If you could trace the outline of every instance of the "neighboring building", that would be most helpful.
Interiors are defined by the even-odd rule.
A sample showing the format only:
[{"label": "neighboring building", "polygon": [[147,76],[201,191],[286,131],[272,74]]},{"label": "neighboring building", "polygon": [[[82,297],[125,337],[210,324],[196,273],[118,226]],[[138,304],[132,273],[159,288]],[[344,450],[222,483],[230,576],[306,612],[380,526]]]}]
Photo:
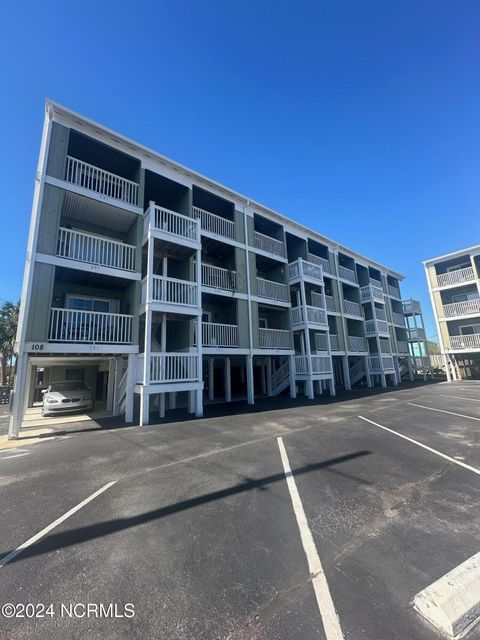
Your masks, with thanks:
[{"label": "neighboring building", "polygon": [[480,245],[464,249],[425,261],[424,264],[443,357],[448,380],[464,378],[480,378]]},{"label": "neighboring building", "polygon": [[423,376],[426,381],[427,376],[427,372],[431,372],[431,362],[428,350],[428,343],[421,308],[419,301],[412,299],[403,301],[403,311],[407,328],[407,333],[412,366],[415,374]]},{"label": "neighboring building", "polygon": [[154,408],[162,417],[167,409],[183,407],[200,417],[204,402],[229,401],[242,398],[252,404],[257,396],[303,392],[310,398],[327,390],[334,396],[336,387],[349,390],[353,385],[397,384],[412,371],[399,282],[403,276],[225,187],[52,102],[47,102],[32,214],[17,344],[18,360],[9,434],[17,436],[25,409],[41,401],[41,392],[52,380],[81,379],[96,391],[97,406],[131,421],[137,409],[143,425]]}]

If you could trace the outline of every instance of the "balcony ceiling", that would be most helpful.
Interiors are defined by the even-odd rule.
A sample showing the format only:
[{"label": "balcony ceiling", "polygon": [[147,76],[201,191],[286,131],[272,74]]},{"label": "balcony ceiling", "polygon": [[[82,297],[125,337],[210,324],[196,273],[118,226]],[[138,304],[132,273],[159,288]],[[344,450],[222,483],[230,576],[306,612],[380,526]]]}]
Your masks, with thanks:
[{"label": "balcony ceiling", "polygon": [[62,215],[74,220],[85,223],[95,224],[97,226],[104,227],[118,233],[127,233],[138,216],[136,214],[102,202],[72,193],[66,191],[62,209]]},{"label": "balcony ceiling", "polygon": [[107,275],[82,271],[61,267],[56,267],[55,278],[55,284],[60,283],[70,285],[76,285],[80,287],[104,289],[105,290],[123,290],[127,288],[131,285],[131,281],[124,278],[117,278]]}]

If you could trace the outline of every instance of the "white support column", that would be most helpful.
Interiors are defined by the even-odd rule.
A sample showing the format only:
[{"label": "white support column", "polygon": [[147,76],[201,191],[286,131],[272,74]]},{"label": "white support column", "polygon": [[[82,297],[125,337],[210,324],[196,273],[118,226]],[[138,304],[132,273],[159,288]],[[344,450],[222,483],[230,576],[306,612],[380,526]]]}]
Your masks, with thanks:
[{"label": "white support column", "polygon": [[409,375],[409,377],[410,381],[414,381],[414,376],[412,364],[412,356],[408,356],[407,359],[407,364]]},{"label": "white support column", "polygon": [[253,355],[246,355],[246,365],[247,387],[247,404],[253,405],[255,401],[254,400],[254,387],[253,364]]},{"label": "white support column", "polygon": [[195,415],[198,419],[199,418],[203,416],[203,391],[204,390],[200,389],[193,392],[194,396],[195,410]]},{"label": "white support column", "polygon": [[224,378],[225,394],[225,402],[232,402],[231,387],[231,362],[230,357],[226,356],[225,359],[225,368],[224,372],[225,380]]},{"label": "white support column", "polygon": [[394,386],[398,386],[401,382],[400,369],[399,371],[398,357],[394,355],[392,355],[394,364],[394,368],[395,372],[394,376]]},{"label": "white support column", "polygon": [[26,377],[24,397],[24,411],[27,409],[29,401],[31,384],[32,381],[33,365],[30,365],[27,360],[26,373]]},{"label": "white support column", "polygon": [[170,392],[169,395],[169,407],[171,410],[176,409],[176,392]]},{"label": "white support column", "polygon": [[133,422],[134,397],[134,389],[136,378],[137,354],[129,354],[128,358],[126,388],[126,397],[125,420],[127,422]]},{"label": "white support column", "polygon": [[161,393],[160,395],[159,393],[159,415],[160,419],[165,417],[166,399],[166,395],[165,393]]},{"label": "white support column", "polygon": [[140,390],[140,426],[148,425],[149,421],[149,407],[150,397],[148,393],[147,394],[143,385]]},{"label": "white support column", "polygon": [[[150,382],[151,350],[152,314],[150,303],[152,296],[153,270],[154,250],[154,241],[149,230],[147,244],[147,272],[146,293],[145,316],[145,336],[144,349],[143,372],[143,387],[149,386]],[[149,425],[149,395],[142,388],[141,399],[140,426]],[[151,202],[151,211],[154,211],[154,206]]]},{"label": "white support column", "polygon": [[296,390],[295,369],[295,365],[294,356],[288,356],[289,372],[290,394],[290,398],[296,398]]},{"label": "white support column", "polygon": [[[197,354],[198,358],[197,363],[197,369],[198,381],[202,383],[202,388],[193,392],[194,397],[195,411],[196,417],[203,417],[203,342],[202,338],[203,334],[202,329],[202,306],[201,283],[201,248],[199,248],[196,253],[195,270],[195,277],[197,289],[198,314],[196,319],[197,343]],[[196,219],[198,236],[200,239],[200,219]]]},{"label": "white support column", "polygon": [[449,364],[449,361],[446,354],[444,352],[443,354],[444,364],[446,372],[447,380],[449,382],[453,381],[452,380]]},{"label": "white support column", "polygon": [[381,386],[384,388],[388,387],[387,386],[386,376],[385,373],[381,373],[380,376],[381,382]]},{"label": "white support column", "polygon": [[329,378],[328,381],[330,395],[333,397],[337,396],[336,395],[335,383],[333,378]]},{"label": "white support column", "polygon": [[28,361],[28,354],[24,353],[20,353],[17,358],[15,379],[13,399],[13,407],[10,408],[11,414],[9,424],[9,439],[17,439],[19,436],[23,414],[23,409],[25,401],[24,399],[26,391],[26,384]]},{"label": "white support column", "polygon": [[342,362],[343,374],[344,384],[345,390],[350,391],[351,389],[350,375],[348,361],[348,356],[344,355],[346,356],[342,356]]},{"label": "white support column", "polygon": [[308,378],[305,384],[305,393],[309,399],[314,399],[313,376],[312,371],[311,350],[309,330],[308,328],[305,284],[303,278],[300,281],[300,287],[302,303],[302,311],[305,327],[303,333],[305,340],[305,345],[307,360],[308,374]]},{"label": "white support column", "polygon": [[365,360],[365,371],[367,383],[367,387],[370,388],[373,386],[372,378],[369,367],[368,360],[368,356],[364,356]]},{"label": "white support column", "polygon": [[106,408],[107,412],[112,412],[113,410],[114,387],[115,383],[115,359],[111,358],[108,363],[108,374],[107,391]]},{"label": "white support column", "polygon": [[188,413],[191,414],[195,413],[195,391],[188,391]]},{"label": "white support column", "polygon": [[114,360],[114,390],[113,394],[112,413],[114,417],[120,415],[120,396],[119,398],[120,389],[119,387],[122,376],[122,356],[117,356]]},{"label": "white support column", "polygon": [[213,401],[214,399],[214,358],[209,358],[208,361],[208,397],[209,401]]},{"label": "white support column", "polygon": [[266,371],[267,377],[267,394],[270,398],[272,395],[272,360],[269,356],[267,359]]}]

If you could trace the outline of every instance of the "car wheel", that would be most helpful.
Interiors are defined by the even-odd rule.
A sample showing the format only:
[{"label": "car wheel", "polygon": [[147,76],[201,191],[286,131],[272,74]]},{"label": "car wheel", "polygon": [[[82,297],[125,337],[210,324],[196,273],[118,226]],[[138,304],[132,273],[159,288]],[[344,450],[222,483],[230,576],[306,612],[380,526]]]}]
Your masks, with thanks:
[{"label": "car wheel", "polygon": [[42,417],[47,417],[48,414],[45,411],[43,407],[42,408],[41,413]]}]

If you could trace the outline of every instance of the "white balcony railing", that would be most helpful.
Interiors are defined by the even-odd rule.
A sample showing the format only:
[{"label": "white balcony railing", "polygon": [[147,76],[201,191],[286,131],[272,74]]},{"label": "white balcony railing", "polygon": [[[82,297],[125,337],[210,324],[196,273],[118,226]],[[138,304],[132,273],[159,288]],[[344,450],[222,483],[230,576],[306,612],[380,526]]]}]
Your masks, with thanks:
[{"label": "white balcony railing", "polygon": [[86,263],[129,271],[135,271],[135,246],[127,244],[107,238],[87,233],[60,227],[59,229],[57,249],[57,256]]},{"label": "white balcony railing", "polygon": [[232,291],[236,291],[236,271],[231,270],[203,263],[202,262],[201,269],[202,285],[214,288]]},{"label": "white balcony railing", "polygon": [[184,239],[195,242],[200,242],[200,224],[198,220],[156,205],[150,205],[149,209],[144,218],[144,233],[146,233],[149,223],[153,229],[161,232],[177,239]]},{"label": "white balcony railing", "polygon": [[328,352],[329,348],[329,337],[327,333],[323,334],[317,334],[319,333],[315,334],[315,350],[318,351],[323,351]]},{"label": "white balcony railing", "polygon": [[480,298],[469,300],[455,303],[445,304],[443,305],[444,317],[450,317],[466,315],[480,315]]},{"label": "white balcony railing", "polygon": [[424,328],[420,327],[415,327],[417,328],[409,328],[407,329],[408,337],[410,341],[419,341],[426,340],[426,332]]},{"label": "white balcony railing", "polygon": [[201,229],[222,237],[235,240],[235,223],[232,221],[197,207],[193,206],[192,209],[193,217],[200,219]]},{"label": "white balcony railing", "polygon": [[392,356],[373,356],[368,358],[369,368],[371,372],[382,372],[386,370],[394,370],[394,364]]},{"label": "white balcony railing", "polygon": [[[202,322],[202,345],[206,347],[238,347],[239,343],[238,334],[238,326],[234,324],[230,324],[206,322]],[[196,323],[194,326],[194,344],[196,347]]]},{"label": "white balcony railing", "polygon": [[287,285],[257,277],[257,296],[283,302],[288,302],[289,298],[289,290]]},{"label": "white balcony railing", "polygon": [[[336,310],[335,298],[333,296],[325,295],[325,304],[327,311],[335,312]],[[312,292],[312,303],[314,302],[314,292]],[[315,295],[319,295],[320,294],[315,294]],[[318,306],[320,305],[315,305]]]},{"label": "white balcony railing", "polygon": [[357,283],[357,276],[355,271],[351,269],[341,265],[339,265],[338,269],[338,273],[339,277],[350,282]]},{"label": "white balcony railing", "polygon": [[363,317],[362,309],[361,304],[350,300],[345,299],[343,300],[344,312],[345,314],[352,315],[356,317]]},{"label": "white balcony railing", "polygon": [[[311,374],[320,374],[331,373],[331,358],[326,356],[311,355]],[[296,375],[297,374],[302,375],[309,375],[309,369],[308,356],[298,355],[294,357]]]},{"label": "white balcony railing", "polygon": [[66,165],[65,180],[70,183],[97,193],[100,195],[120,201],[134,206],[138,206],[138,184],[134,182],[94,166],[71,156],[67,156]]},{"label": "white balcony railing", "polygon": [[452,349],[480,349],[480,333],[475,334],[455,336],[450,336],[450,345]]},{"label": "white balcony railing", "polygon": [[358,336],[348,336],[348,350],[352,352],[363,352],[367,351],[365,338]]},{"label": "white balcony railing", "polygon": [[[189,354],[170,352],[171,353],[152,352],[150,358],[150,384],[166,383],[187,382],[198,381],[198,356],[194,354]],[[139,365],[137,371],[137,382],[143,382],[143,364],[144,358],[143,354],[139,356]]]},{"label": "white balcony railing", "polygon": [[330,339],[330,343],[331,351],[337,351],[341,350],[339,339],[338,335],[332,334],[331,333],[329,337]]},{"label": "white balcony railing", "polygon": [[403,354],[407,354],[409,353],[408,342],[406,341],[401,340],[397,340],[396,342],[397,346],[397,352]]},{"label": "white balcony railing", "polygon": [[375,300],[384,303],[384,296],[383,291],[381,288],[371,284],[361,287],[360,292],[362,301],[371,300]]},{"label": "white balcony railing", "polygon": [[142,304],[149,302],[157,302],[188,306],[197,306],[198,302],[198,288],[195,282],[188,281],[162,276],[152,275],[151,299],[146,301],[146,293],[147,277],[142,282]]},{"label": "white balcony railing", "polygon": [[258,328],[259,346],[260,348],[283,349],[291,349],[291,336],[290,331],[286,330],[263,328]]},{"label": "white balcony railing", "polygon": [[323,272],[327,273],[331,275],[334,273],[330,260],[317,256],[309,252],[307,255],[307,260],[312,263],[318,265],[322,267]]},{"label": "white balcony railing", "polygon": [[288,274],[289,280],[305,277],[323,282],[323,271],[321,265],[311,263],[300,258],[288,265]]},{"label": "white balcony railing", "polygon": [[396,312],[392,312],[392,316],[393,322],[394,324],[402,326],[402,327],[405,326],[404,315],[401,313]]},{"label": "white balcony railing", "polygon": [[401,296],[399,288],[389,284],[387,287],[388,293],[391,297],[393,297],[397,299],[401,299]]},{"label": "white balcony railing", "polygon": [[402,302],[403,310],[404,314],[408,315],[417,314],[421,314],[421,309],[420,305],[418,301],[413,299],[409,299]]},{"label": "white balcony railing", "polygon": [[462,284],[466,282],[469,282],[475,279],[475,275],[473,267],[467,267],[462,269],[456,270],[441,274],[437,274],[437,283],[439,287],[458,284]]},{"label": "white balcony railing", "polygon": [[133,316],[123,314],[73,310],[60,308],[51,308],[48,341],[53,342],[95,344],[132,344],[132,334]]},{"label": "white balcony railing", "polygon": [[381,308],[375,308],[375,317],[379,320],[383,321],[387,321],[387,317],[385,309]]},{"label": "white balcony railing", "polygon": [[[311,306],[306,306],[306,319],[309,324],[322,325],[326,325],[327,323],[326,313],[325,310],[320,308]],[[296,307],[291,310],[291,317],[292,325],[300,325],[305,323],[305,320],[303,307]]]},{"label": "white balcony railing", "polygon": [[365,330],[366,334],[374,334],[378,333],[385,334],[389,334],[388,325],[386,321],[375,319],[368,319],[365,323]]},{"label": "white balcony railing", "polygon": [[286,253],[285,246],[283,242],[271,237],[261,233],[257,231],[254,231],[254,247],[267,253],[284,258],[286,257]]}]

